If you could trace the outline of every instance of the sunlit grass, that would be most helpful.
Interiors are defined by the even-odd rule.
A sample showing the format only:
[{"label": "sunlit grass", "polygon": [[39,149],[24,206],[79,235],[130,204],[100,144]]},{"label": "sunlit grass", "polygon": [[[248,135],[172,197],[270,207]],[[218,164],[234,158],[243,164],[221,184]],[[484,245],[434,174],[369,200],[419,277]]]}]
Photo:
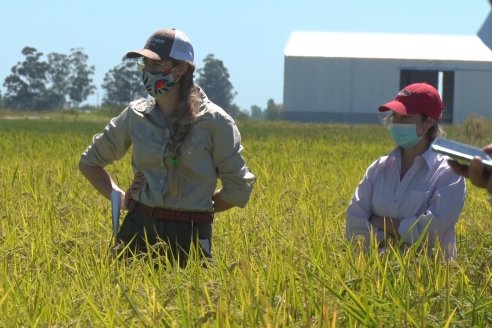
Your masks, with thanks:
[{"label": "sunlit grass", "polygon": [[[64,116],[40,120],[0,120],[0,326],[61,326],[88,327],[141,326],[293,327],[370,326],[463,327],[492,325],[492,209],[483,190],[478,190],[469,184],[466,205],[457,228],[459,259],[445,264],[437,257],[421,255],[413,247],[404,251],[389,249],[386,253],[363,255],[358,245],[346,242],[344,236],[345,210],[357,184],[372,161],[393,148],[386,131],[382,126],[362,126],[253,122],[239,122],[249,167],[259,177],[251,201],[245,209],[235,209],[217,216],[214,225],[213,247],[214,261],[206,270],[193,260],[186,269],[157,267],[149,260],[139,259],[125,263],[114,261],[109,252],[111,237],[110,205],[89,186],[77,169],[78,158],[94,134],[104,128],[106,117],[68,113]],[[108,168],[122,186],[128,186],[132,176],[129,157]],[[446,127],[448,136],[467,140],[460,127]],[[485,139],[492,141],[491,128]]]}]

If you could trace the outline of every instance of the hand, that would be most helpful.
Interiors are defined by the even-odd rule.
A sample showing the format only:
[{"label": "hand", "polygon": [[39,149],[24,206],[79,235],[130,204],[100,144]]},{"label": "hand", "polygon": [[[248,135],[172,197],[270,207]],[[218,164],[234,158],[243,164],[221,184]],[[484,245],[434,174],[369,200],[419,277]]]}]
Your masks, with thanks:
[{"label": "hand", "polygon": [[389,217],[385,217],[373,215],[371,215],[369,219],[369,222],[375,227],[383,231],[387,234],[391,236],[392,236],[398,240],[400,237],[398,230],[400,221]]},{"label": "hand", "polygon": [[214,213],[222,212],[234,207],[234,206],[224,201],[220,195],[219,191],[215,191],[213,197],[212,196],[214,211]]},{"label": "hand", "polygon": [[[492,174],[488,173],[484,171],[484,166],[480,157],[476,157],[471,161],[469,166],[460,164],[453,160],[447,160],[450,166],[454,172],[469,179],[475,186],[486,189],[490,193],[492,194]],[[491,144],[483,148],[483,149],[487,154],[492,155],[492,144]]]},{"label": "hand", "polygon": [[131,209],[131,205],[132,195],[138,192],[143,186],[146,182],[146,180],[145,175],[141,172],[136,172],[134,176],[133,180],[129,188],[126,192],[122,194],[123,199],[122,204],[122,209],[126,210],[130,210]]}]

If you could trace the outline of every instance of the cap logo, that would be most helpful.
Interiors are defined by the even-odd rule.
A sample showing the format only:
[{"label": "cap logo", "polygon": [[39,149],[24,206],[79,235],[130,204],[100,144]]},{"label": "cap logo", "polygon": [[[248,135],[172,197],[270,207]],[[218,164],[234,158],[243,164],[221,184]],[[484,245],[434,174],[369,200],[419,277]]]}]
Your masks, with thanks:
[{"label": "cap logo", "polygon": [[167,42],[166,41],[165,39],[158,38],[160,37],[154,37],[153,39],[152,37],[151,43],[160,44],[158,45],[163,45]]},{"label": "cap logo", "polygon": [[401,89],[403,90],[399,91],[397,95],[400,96],[409,96],[413,93],[412,92],[406,89]]}]

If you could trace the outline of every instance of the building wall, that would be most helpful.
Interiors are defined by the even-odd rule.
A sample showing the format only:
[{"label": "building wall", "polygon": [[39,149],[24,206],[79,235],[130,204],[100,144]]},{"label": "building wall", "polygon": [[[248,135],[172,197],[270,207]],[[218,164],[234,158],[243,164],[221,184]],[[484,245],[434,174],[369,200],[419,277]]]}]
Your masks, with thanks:
[{"label": "building wall", "polygon": [[475,115],[492,119],[492,71],[463,70],[455,72],[455,87],[454,110],[454,116],[453,123],[460,123],[473,113]]},{"label": "building wall", "polygon": [[381,114],[377,109],[382,103],[393,99],[399,89],[399,81],[400,75],[396,61],[379,59],[327,58],[295,57],[286,57],[284,72],[284,96],[283,111],[284,119],[299,121],[359,123],[381,123]]},{"label": "building wall", "polygon": [[390,87],[398,84],[399,75],[385,61],[379,60],[308,58],[286,58],[284,73],[284,112],[319,112],[340,113],[373,114],[381,100],[386,98],[385,95],[391,94],[393,97],[398,87]]},{"label": "building wall", "polygon": [[462,122],[472,112],[479,116],[492,117],[492,93],[490,89],[492,82],[492,70],[488,63],[383,59],[286,57],[284,71],[284,100],[283,107],[285,119],[300,121],[363,123],[376,123],[380,121],[380,113],[376,110],[381,104],[394,98],[399,89],[400,79],[400,73],[401,69],[421,70],[454,71],[453,123]]}]

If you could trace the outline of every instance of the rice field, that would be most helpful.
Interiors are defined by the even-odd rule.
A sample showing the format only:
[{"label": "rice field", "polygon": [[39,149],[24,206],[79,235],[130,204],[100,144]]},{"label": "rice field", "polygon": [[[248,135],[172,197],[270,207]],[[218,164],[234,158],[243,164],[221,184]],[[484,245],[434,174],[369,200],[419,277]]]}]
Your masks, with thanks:
[{"label": "rice field", "polygon": [[[372,327],[492,327],[492,209],[484,192],[469,184],[466,204],[457,228],[459,258],[449,263],[419,254],[414,247],[401,252],[395,249],[382,254],[359,252],[359,245],[345,241],[345,210],[357,184],[372,161],[391,150],[393,145],[384,127],[378,126],[241,121],[238,125],[241,131],[248,165],[258,178],[251,200],[245,209],[235,209],[217,215],[214,223],[213,262],[207,269],[192,260],[185,269],[156,266],[146,258],[125,262],[114,261],[109,252],[112,233],[110,203],[97,193],[77,170],[78,158],[95,133],[101,131],[110,117],[102,115],[73,113],[51,113],[40,119],[0,119],[0,327]],[[479,136],[465,126],[445,126],[448,136],[480,146],[492,141],[492,124],[487,124]],[[122,186],[129,186],[132,175],[129,156],[107,169]]]}]

